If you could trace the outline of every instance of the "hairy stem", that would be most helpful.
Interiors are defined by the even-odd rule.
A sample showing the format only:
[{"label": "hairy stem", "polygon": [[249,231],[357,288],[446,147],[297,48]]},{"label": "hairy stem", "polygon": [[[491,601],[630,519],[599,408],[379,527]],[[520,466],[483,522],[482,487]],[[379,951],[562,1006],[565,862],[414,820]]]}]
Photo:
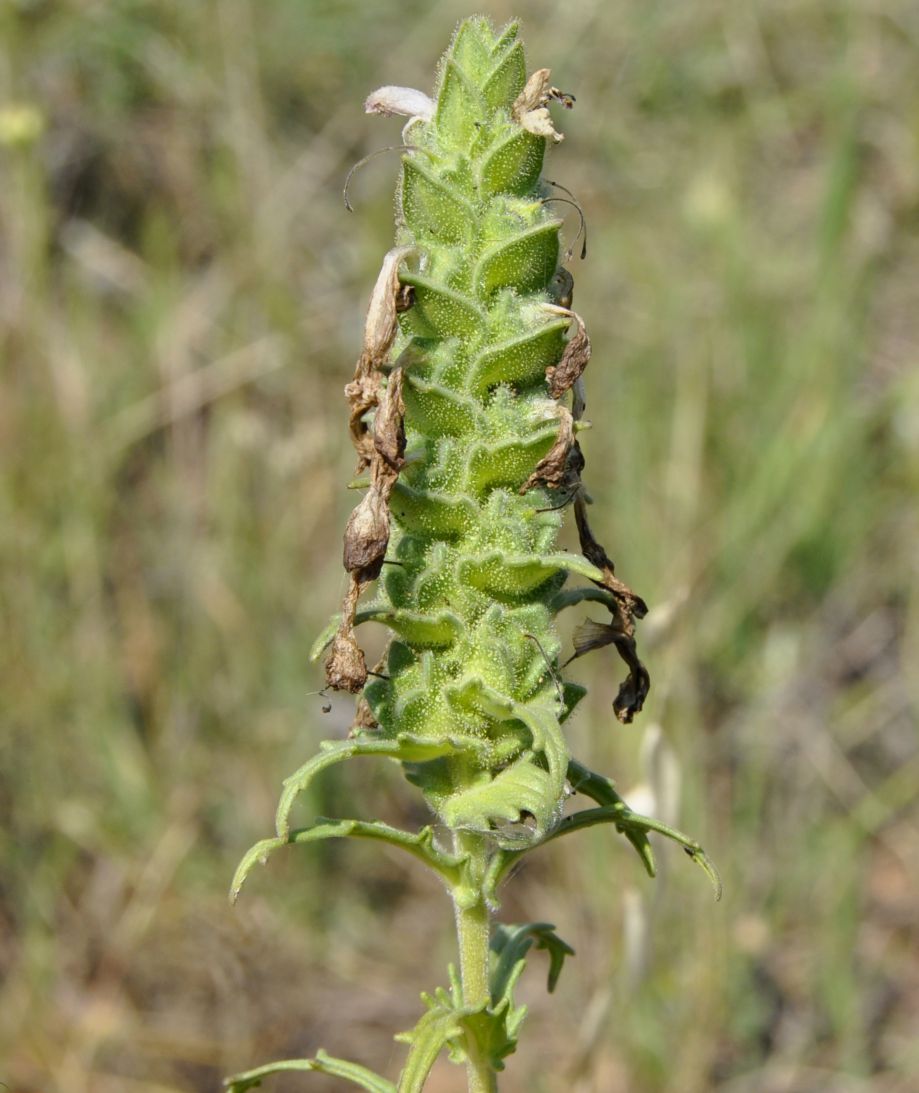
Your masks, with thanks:
[{"label": "hairy stem", "polygon": [[[489,953],[491,929],[491,914],[484,895],[484,878],[488,862],[487,846],[484,837],[475,833],[458,831],[453,834],[456,854],[467,856],[467,882],[454,888],[453,897],[460,963],[463,1006],[475,1009],[487,1006],[491,1002],[489,984]],[[488,1058],[481,1053],[472,1036],[467,1037],[467,1073],[469,1093],[494,1093],[497,1088],[496,1076]]]}]

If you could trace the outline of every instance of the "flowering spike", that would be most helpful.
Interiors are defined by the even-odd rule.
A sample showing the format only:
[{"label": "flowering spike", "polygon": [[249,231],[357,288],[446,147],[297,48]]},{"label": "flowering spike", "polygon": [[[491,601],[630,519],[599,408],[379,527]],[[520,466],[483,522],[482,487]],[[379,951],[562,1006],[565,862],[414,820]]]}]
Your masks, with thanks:
[{"label": "flowering spike", "polygon": [[[398,1090],[420,1091],[439,1052],[467,1065],[472,1089],[493,1089],[493,1075],[514,1048],[525,1011],[511,996],[532,944],[550,951],[550,990],[570,948],[541,922],[497,933],[488,985],[489,940],[498,884],[521,855],[547,840],[592,824],[609,822],[630,840],[653,873],[649,830],[674,838],[709,872],[710,865],[697,844],[655,820],[632,813],[607,781],[579,766],[571,757],[562,727],[584,690],[562,678],[555,614],[586,600],[609,609],[609,623],[585,622],[575,631],[576,655],[612,644],[629,667],[614,708],[623,723],[639,712],[650,687],[648,673],[636,654],[635,627],[646,606],[621,580],[587,522],[578,429],[586,427],[583,376],[591,355],[585,322],[571,310],[573,279],[561,263],[560,221],[549,214],[549,189],[539,178],[547,147],[560,141],[549,111],[553,102],[569,109],[575,99],[553,87],[545,67],[528,77],[515,23],[497,33],[485,18],[462,21],[441,64],[435,95],[388,85],[368,96],[367,112],[408,117],[397,198],[397,244],[384,258],[367,314],[362,352],[346,392],[359,472],[369,469],[369,484],[345,528],[343,558],[349,581],[341,612],[314,645],[315,657],[327,650],[327,685],[360,695],[349,739],[330,743],[286,782],[277,815],[277,837],[256,845],[239,868],[234,892],[257,860],[286,844],[342,836],[380,839],[404,848],[439,874],[454,899],[461,960],[450,987],[426,997],[427,1012],[405,1039],[411,1046]],[[394,759],[422,794],[453,847],[436,847],[430,828],[414,835],[368,821],[318,821],[292,832],[289,817],[299,795],[328,766],[366,754]],[[381,663],[369,671],[356,629],[371,620],[392,631]],[[582,555],[562,552],[555,546],[565,507],[574,506]],[[563,819],[564,805],[578,787],[600,806]],[[571,576],[594,586],[563,590]],[[373,584],[374,597],[360,609],[359,600]]]}]

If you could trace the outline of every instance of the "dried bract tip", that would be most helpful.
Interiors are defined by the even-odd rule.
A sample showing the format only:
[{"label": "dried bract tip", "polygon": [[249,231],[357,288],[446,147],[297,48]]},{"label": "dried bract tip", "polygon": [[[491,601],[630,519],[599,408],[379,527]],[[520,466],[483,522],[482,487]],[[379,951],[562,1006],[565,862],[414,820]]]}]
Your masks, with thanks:
[{"label": "dried bract tip", "polygon": [[548,310],[571,318],[577,325],[576,332],[566,344],[561,358],[557,364],[549,366],[545,371],[550,395],[557,400],[576,383],[583,373],[590,359],[591,347],[583,319],[575,312],[565,308],[546,305]]},{"label": "dried bract tip", "polygon": [[629,675],[622,684],[613,705],[616,718],[623,723],[630,723],[642,707],[650,689],[650,676],[638,656],[635,638],[635,620],[643,618],[647,613],[646,603],[615,575],[613,563],[603,547],[593,535],[588,523],[584,498],[580,494],[575,500],[575,514],[582,554],[603,573],[603,580],[593,582],[612,594],[610,623],[605,627],[590,621],[575,633],[575,653],[571,660],[606,643],[614,644],[620,656],[629,668]]},{"label": "dried bract tip", "polygon": [[399,281],[399,267],[402,260],[415,249],[411,247],[395,247],[386,254],[372,294],[365,322],[363,349],[356,365],[354,379],[343,389],[350,405],[349,425],[352,441],[359,455],[358,474],[371,462],[374,451],[374,442],[364,417],[378,405],[381,380],[381,371],[398,332],[397,315],[410,307],[413,299],[411,291]]},{"label": "dried bract tip", "polygon": [[555,130],[546,104],[560,93],[550,85],[550,69],[544,68],[535,71],[528,80],[523,90],[514,102],[512,108],[512,116],[526,131],[556,142],[563,140],[563,135]]},{"label": "dried bract tip", "polygon": [[365,99],[364,107],[365,113],[386,116],[400,115],[429,121],[434,117],[435,104],[431,98],[422,91],[406,87],[387,85],[376,90]]},{"label": "dried bract tip", "polygon": [[[613,705],[614,714],[621,724],[630,724],[636,714],[641,711],[650,689],[650,675],[636,655],[630,665],[630,673],[620,686],[617,696],[614,700]],[[625,652],[620,648],[620,655],[629,662]],[[631,648],[634,652],[634,641]]]},{"label": "dried bract tip", "polygon": [[378,484],[384,497],[388,500],[393,485],[404,462],[406,439],[404,424],[405,405],[403,398],[403,369],[397,366],[391,373],[374,422],[374,449],[380,460],[375,459],[372,472],[374,484]]},{"label": "dried bract tip", "polygon": [[537,485],[544,485],[551,489],[567,488],[572,489],[576,487],[580,466],[572,469],[570,457],[574,447],[574,423],[570,411],[562,405],[557,408],[560,420],[558,436],[551,449],[539,462],[519,491],[522,494]]},{"label": "dried bract tip", "polygon": [[387,502],[376,487],[372,486],[352,513],[347,523],[344,538],[343,564],[346,570],[357,575],[361,582],[367,582],[376,578],[381,569],[390,534],[390,516]]},{"label": "dried bract tip", "polygon": [[385,256],[371,298],[365,322],[363,353],[374,366],[379,367],[391,348],[398,331],[397,315],[410,307],[412,296],[400,282],[398,274],[399,267],[404,258],[413,251],[414,247],[394,247]]},{"label": "dried bract tip", "polygon": [[352,630],[339,630],[332,642],[331,651],[326,664],[326,677],[328,686],[336,690],[345,690],[353,694],[359,693],[365,684],[368,674],[365,657],[357,642]]},{"label": "dried bract tip", "polygon": [[590,619],[586,619],[575,628],[572,636],[572,640],[575,651],[569,661],[576,659],[596,649],[604,647],[614,642],[616,635],[614,628],[608,624],[598,623]]}]

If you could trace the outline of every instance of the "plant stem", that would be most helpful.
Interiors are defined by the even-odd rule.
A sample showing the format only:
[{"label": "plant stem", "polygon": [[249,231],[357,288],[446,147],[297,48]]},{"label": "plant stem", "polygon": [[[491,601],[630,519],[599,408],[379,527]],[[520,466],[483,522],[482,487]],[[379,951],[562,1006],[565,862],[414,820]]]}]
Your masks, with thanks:
[{"label": "plant stem", "polygon": [[[454,832],[454,843],[457,854],[467,855],[466,882],[454,888],[453,893],[464,1007],[479,1008],[490,1004],[489,972],[490,912],[483,893],[483,882],[488,860],[487,847],[483,836],[469,832]],[[471,1035],[467,1040],[467,1076],[469,1093],[496,1093],[497,1087],[496,1076],[489,1059],[480,1053]]]}]

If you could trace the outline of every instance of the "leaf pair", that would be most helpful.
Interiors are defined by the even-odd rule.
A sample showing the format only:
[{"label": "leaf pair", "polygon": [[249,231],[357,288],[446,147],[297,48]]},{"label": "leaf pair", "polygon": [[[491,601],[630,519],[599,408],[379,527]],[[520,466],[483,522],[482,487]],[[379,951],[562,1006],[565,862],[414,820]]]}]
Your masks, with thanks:
[{"label": "leaf pair", "polygon": [[513,992],[525,967],[527,954],[533,946],[548,953],[550,960],[548,987],[550,992],[554,989],[566,957],[575,951],[556,934],[553,925],[546,923],[528,923],[514,926],[497,926],[491,944],[490,1003],[484,1006],[468,1007],[463,1005],[461,984],[454,968],[449,969],[450,989],[438,988],[433,995],[421,995],[427,1008],[415,1028],[395,1038],[410,1045],[410,1052],[398,1084],[398,1093],[419,1093],[438,1056],[445,1049],[453,1063],[462,1064],[470,1052],[487,1059],[493,1071],[503,1070],[505,1059],[516,1050],[519,1034],[528,1007],[515,1005]]}]

